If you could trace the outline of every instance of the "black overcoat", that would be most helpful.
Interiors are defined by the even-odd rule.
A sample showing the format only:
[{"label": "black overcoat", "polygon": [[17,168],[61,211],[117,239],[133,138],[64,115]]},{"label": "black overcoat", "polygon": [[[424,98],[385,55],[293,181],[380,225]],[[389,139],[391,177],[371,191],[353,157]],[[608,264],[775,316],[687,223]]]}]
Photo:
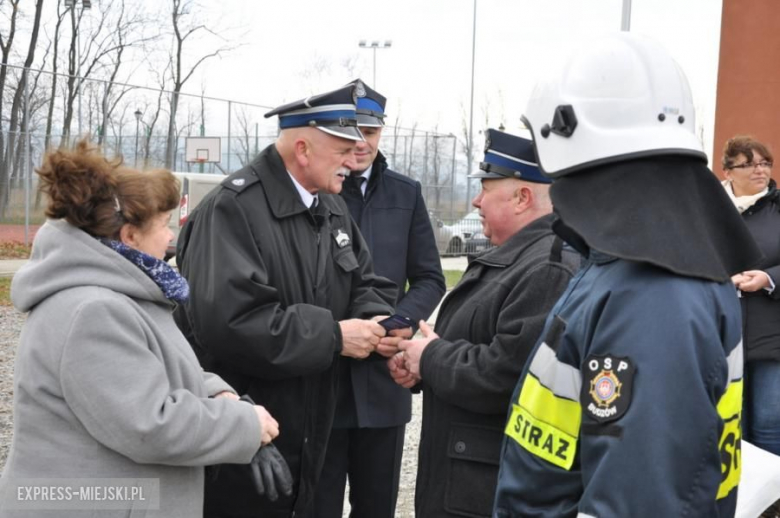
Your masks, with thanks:
[{"label": "black overcoat", "polygon": [[764,271],[771,277],[776,286],[771,294],[765,290],[741,293],[741,303],[743,319],[743,337],[747,361],[780,361],[780,192],[776,188],[775,181],[771,180],[768,192],[751,207],[742,213],[743,220],[764,255],[764,259],[755,269]]},{"label": "black overcoat", "polygon": [[580,255],[563,245],[551,230],[552,214],[532,222],[500,246],[484,253],[471,262],[462,279],[442,303],[435,329],[441,338],[431,342],[424,350],[420,365],[423,382],[423,414],[415,501],[416,515],[431,518],[447,516],[490,516],[497,481],[500,447],[511,396],[525,364],[543,328],[545,319],[580,264]]},{"label": "black overcoat", "polygon": [[296,480],[293,497],[272,503],[257,496],[246,471],[221,468],[216,480],[206,484],[206,510],[233,516],[288,516],[306,511],[312,502],[314,487],[319,477],[335,410],[341,343],[339,320],[392,313],[397,290],[389,280],[374,275],[368,249],[340,196],[319,193],[319,205],[311,212],[305,207],[274,145],[270,145],[249,165],[226,178],[191,214],[178,240],[177,261],[192,290],[189,302],[176,312],[177,322],[191,341],[204,367],[220,375],[240,393],[248,393],[256,403],[264,406],[280,423],[280,436],[273,442],[284,456]]}]

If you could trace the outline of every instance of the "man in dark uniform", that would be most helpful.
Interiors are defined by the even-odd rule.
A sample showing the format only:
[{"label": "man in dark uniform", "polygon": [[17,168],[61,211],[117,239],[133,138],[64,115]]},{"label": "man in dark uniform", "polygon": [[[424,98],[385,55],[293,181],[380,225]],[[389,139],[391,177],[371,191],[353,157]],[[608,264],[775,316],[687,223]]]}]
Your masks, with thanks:
[{"label": "man in dark uniform", "polygon": [[[446,289],[435,238],[422,194],[420,183],[390,170],[378,147],[384,124],[386,98],[356,79],[357,121],[365,140],[357,143],[356,154],[357,167],[347,179],[341,193],[371,252],[376,273],[390,279],[399,286],[396,312],[415,323],[428,318],[439,302]],[[317,487],[316,516],[324,518],[341,518],[347,475],[350,487],[349,497],[352,517],[393,518],[398,491],[405,426],[411,418],[411,392],[395,383],[390,376],[384,357],[393,355],[402,336],[382,338],[377,352],[368,361],[347,359],[340,363],[341,377],[338,403],[321,482]],[[407,282],[410,288],[404,293]]]},{"label": "man in dark uniform", "polygon": [[730,276],[754,266],[762,255],[712,171],[696,134],[692,96],[684,74],[666,50],[650,39],[622,32],[581,46],[552,78],[536,85],[523,119],[532,132],[542,172],[554,179],[550,193],[560,219],[553,228],[588,259],[553,309],[516,388],[508,411],[494,511],[494,517],[583,518],[734,517],[741,466],[740,456],[743,352],[739,303]]},{"label": "man in dark uniform", "polygon": [[279,420],[281,433],[274,443],[286,460],[295,479],[293,495],[271,502],[257,495],[245,466],[221,466],[216,477],[207,484],[204,515],[224,517],[251,516],[275,517],[306,516],[313,508],[314,491],[321,472],[336,405],[338,365],[342,357],[364,358],[374,351],[385,331],[372,317],[392,314],[397,290],[391,282],[373,274],[369,251],[338,192],[350,170],[355,168],[354,143],[363,139],[355,121],[354,86],[350,86],[285,105],[265,115],[279,115],[280,137],[247,166],[226,178],[191,214],[178,240],[177,261],[192,290],[189,302],[176,311],[177,321],[193,345],[203,365],[268,409]]},{"label": "man in dark uniform", "polygon": [[549,196],[549,181],[538,170],[531,141],[489,128],[484,162],[472,177],[481,179],[482,188],[472,203],[479,210],[485,235],[496,247],[474,258],[459,283],[442,303],[434,333],[426,326],[420,326],[425,338],[402,342],[405,353],[391,361],[396,375],[406,369],[422,381],[423,409],[415,501],[416,516],[430,518],[458,516],[490,517],[497,478],[499,453],[507,406],[517,379],[536,341],[548,313],[578,267],[581,258],[572,249],[563,249],[563,243],[552,231],[552,207]]}]

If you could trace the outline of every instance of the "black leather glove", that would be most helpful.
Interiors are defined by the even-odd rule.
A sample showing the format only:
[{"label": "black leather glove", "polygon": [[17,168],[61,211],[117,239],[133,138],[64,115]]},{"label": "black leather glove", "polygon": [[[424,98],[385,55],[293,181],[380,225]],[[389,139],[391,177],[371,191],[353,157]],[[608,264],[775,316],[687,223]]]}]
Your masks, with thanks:
[{"label": "black leather glove", "polygon": [[[272,443],[268,443],[259,449],[250,462],[250,469],[255,487],[259,495],[265,496],[271,501],[277,501],[280,492],[286,496],[292,495],[293,483],[292,475],[285,460],[279,451]],[[247,395],[243,395],[240,399],[254,405],[254,401]]]},{"label": "black leather glove", "polygon": [[253,458],[250,464],[253,480],[258,494],[266,496],[271,501],[277,501],[280,492],[286,496],[292,495],[293,483],[292,476],[288,466],[285,460],[278,450],[271,442],[260,448]]}]

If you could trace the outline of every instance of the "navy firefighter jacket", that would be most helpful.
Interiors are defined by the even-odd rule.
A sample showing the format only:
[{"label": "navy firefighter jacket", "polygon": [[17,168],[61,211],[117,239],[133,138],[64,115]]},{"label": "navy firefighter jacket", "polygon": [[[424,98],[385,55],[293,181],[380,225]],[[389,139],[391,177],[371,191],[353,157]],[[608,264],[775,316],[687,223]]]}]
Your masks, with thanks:
[{"label": "navy firefighter jacket", "polygon": [[573,280],[548,317],[545,328],[513,394],[504,435],[494,517],[627,518],[688,516],[733,517],[740,471],[740,424],[743,356],[739,302],[733,284],[680,276],[649,264],[618,259],[591,250],[591,258]]}]

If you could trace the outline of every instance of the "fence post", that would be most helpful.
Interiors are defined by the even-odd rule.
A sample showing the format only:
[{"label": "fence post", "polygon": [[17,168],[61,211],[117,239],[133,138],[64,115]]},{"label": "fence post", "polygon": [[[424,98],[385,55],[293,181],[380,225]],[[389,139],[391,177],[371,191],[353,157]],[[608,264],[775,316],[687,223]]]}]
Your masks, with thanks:
[{"label": "fence post", "polygon": [[227,171],[231,173],[231,125],[232,105],[232,101],[228,101],[228,125],[227,132],[228,130],[227,141]]},{"label": "fence post", "polygon": [[455,180],[456,156],[456,152],[457,138],[453,135],[451,137],[453,141],[452,161],[451,170],[451,185],[450,208],[450,215],[451,219],[454,212],[454,199],[456,194],[455,185],[456,187]]},{"label": "fence post", "polygon": [[25,218],[24,243],[27,247],[30,242],[29,235],[30,213],[30,189],[31,175],[30,144],[29,124],[30,110],[29,75],[29,69],[25,67],[24,74],[24,95],[25,99],[24,106],[24,128],[23,128],[27,158],[25,189]]}]

